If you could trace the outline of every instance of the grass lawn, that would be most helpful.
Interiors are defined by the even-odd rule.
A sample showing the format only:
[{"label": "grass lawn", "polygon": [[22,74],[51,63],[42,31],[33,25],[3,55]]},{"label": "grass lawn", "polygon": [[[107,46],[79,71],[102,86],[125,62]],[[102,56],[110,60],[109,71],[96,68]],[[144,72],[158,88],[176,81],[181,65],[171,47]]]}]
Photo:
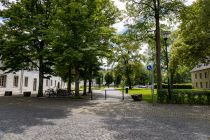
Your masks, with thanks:
[{"label": "grass lawn", "polygon": [[[143,101],[144,101],[152,103],[152,96],[151,89],[141,88],[134,88],[130,90],[128,90],[128,94],[130,95],[141,94],[143,95]],[[155,88],[154,96],[154,100],[156,103],[157,99],[157,91]],[[120,90],[120,91],[122,90],[118,89],[116,90]]]},{"label": "grass lawn", "polygon": [[[138,89],[134,89],[128,90],[128,94],[130,95],[141,94],[143,95],[143,101],[146,101],[152,103],[152,96],[151,89],[146,89],[142,88],[144,89],[140,88],[142,89],[139,88]],[[157,97],[157,90],[155,90],[154,95],[154,100],[156,103]]]}]

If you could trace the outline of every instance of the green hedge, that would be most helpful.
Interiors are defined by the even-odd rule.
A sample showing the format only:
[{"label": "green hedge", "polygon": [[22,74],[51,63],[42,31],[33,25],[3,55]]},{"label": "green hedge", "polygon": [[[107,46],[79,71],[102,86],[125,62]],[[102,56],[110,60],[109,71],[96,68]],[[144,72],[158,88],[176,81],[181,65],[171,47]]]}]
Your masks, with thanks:
[{"label": "green hedge", "polygon": [[171,101],[169,101],[168,94],[167,90],[162,90],[158,92],[157,101],[160,103],[164,103],[181,104],[201,104],[205,105],[210,104],[210,91],[206,90],[173,90],[172,93],[172,97]]},{"label": "green hedge", "polygon": [[[192,84],[173,84],[173,89],[192,89]],[[165,89],[169,88],[168,87],[168,85],[166,84],[162,84],[162,88]],[[155,89],[157,89],[157,85],[155,83]]]}]

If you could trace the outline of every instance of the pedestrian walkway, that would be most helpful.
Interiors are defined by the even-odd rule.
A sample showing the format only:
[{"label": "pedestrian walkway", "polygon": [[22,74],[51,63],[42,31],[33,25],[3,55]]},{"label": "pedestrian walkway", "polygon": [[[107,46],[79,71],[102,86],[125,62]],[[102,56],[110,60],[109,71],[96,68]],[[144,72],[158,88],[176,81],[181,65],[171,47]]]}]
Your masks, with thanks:
[{"label": "pedestrian walkway", "polygon": [[[145,102],[124,101],[113,100],[109,98],[106,100],[95,100],[77,99],[73,100],[68,98],[37,98],[35,97],[25,98],[18,96],[14,96],[10,97],[0,97],[0,140],[210,140],[210,106],[186,105],[178,105],[158,104],[154,106]],[[104,95],[94,93],[94,98],[97,95]]]},{"label": "pedestrian walkway", "polygon": [[[123,100],[123,95],[122,91],[114,89],[115,88],[106,88],[106,100]],[[94,90],[93,93],[93,98],[99,100],[105,100],[105,90]],[[129,95],[125,93],[124,94],[124,100],[129,100],[131,99],[130,95]]]}]

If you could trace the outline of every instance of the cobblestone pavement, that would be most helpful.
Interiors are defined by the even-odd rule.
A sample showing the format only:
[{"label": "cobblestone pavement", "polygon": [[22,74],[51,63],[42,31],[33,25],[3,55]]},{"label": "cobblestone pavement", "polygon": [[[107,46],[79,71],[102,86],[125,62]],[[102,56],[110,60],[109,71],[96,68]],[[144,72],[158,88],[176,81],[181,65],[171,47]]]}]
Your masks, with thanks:
[{"label": "cobblestone pavement", "polygon": [[103,93],[99,94],[94,93],[94,98],[99,100],[80,99],[58,98],[34,98],[36,97],[25,98],[17,96],[9,97],[0,97],[0,140],[142,140],[210,140],[210,106],[200,106],[178,105],[167,105],[157,104],[154,106],[144,102],[134,102],[128,99],[124,101],[118,100],[104,100],[97,97],[103,97]]}]

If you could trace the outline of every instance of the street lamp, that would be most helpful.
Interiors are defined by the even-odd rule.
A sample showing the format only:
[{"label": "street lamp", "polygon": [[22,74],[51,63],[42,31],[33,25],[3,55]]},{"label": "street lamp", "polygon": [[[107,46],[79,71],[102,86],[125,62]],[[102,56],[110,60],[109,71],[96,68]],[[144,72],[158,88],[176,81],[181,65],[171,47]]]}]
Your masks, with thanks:
[{"label": "street lamp", "polygon": [[171,91],[170,88],[171,90],[170,85],[170,79],[169,68],[169,64],[168,51],[168,47],[167,49],[168,45],[167,43],[168,37],[170,34],[170,32],[169,31],[165,31],[164,33],[163,31],[163,37],[165,42],[165,46],[166,60],[167,72],[168,82],[167,80],[168,84],[168,90],[169,100],[171,100]]}]

